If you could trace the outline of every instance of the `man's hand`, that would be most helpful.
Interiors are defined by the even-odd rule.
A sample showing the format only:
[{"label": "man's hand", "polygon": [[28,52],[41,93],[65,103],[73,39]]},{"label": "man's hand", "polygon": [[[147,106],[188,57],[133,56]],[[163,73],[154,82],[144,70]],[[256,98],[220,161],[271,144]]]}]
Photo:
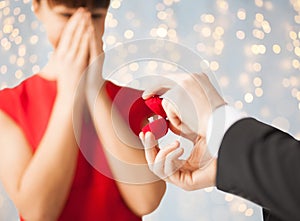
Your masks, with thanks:
[{"label": "man's hand", "polygon": [[[207,127],[210,115],[216,108],[225,104],[226,103],[211,83],[206,74],[182,74],[181,77],[174,80],[176,84],[171,87],[158,83],[156,87],[150,89],[146,89],[142,97],[145,99],[157,94],[163,97],[162,105],[171,124],[171,130],[177,134],[181,135],[193,141],[198,138],[206,136]],[[162,75],[167,78],[174,79],[174,76],[170,75]]]},{"label": "man's hand", "polygon": [[146,159],[150,169],[152,172],[162,179],[186,190],[193,190],[200,189],[208,187],[215,186],[216,172],[216,159],[211,157],[207,150],[206,145],[205,139],[201,139],[197,141],[193,149],[191,154],[187,160],[180,159],[183,153],[183,148],[180,147],[180,143],[178,141],[166,147],[160,149],[158,146],[154,136],[150,131],[145,134],[141,132],[140,134],[140,138],[145,148]]}]

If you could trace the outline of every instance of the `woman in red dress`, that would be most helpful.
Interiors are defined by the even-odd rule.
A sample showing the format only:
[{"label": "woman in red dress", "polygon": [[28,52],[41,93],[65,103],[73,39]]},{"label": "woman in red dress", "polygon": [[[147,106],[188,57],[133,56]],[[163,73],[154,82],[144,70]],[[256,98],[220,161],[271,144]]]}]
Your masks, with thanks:
[{"label": "woman in red dress", "polygon": [[[114,127],[125,128],[121,120],[115,121],[120,123],[112,124],[112,104],[111,100],[121,88],[109,83],[104,84],[106,89],[98,95],[95,107],[97,115],[94,122],[89,119],[95,126],[96,130],[82,130],[84,136],[91,137],[96,136],[98,139],[88,144],[98,146],[97,153],[94,157],[95,164],[109,169],[112,177],[108,176],[95,168],[78,147],[74,130],[74,123],[72,117],[75,103],[73,98],[79,81],[84,71],[88,66],[102,51],[102,43],[101,39],[104,28],[104,22],[109,0],[33,0],[33,9],[36,15],[45,26],[48,38],[53,46],[54,51],[46,66],[37,74],[29,78],[14,88],[0,90],[0,178],[7,192],[17,208],[23,220],[34,221],[95,221],[99,220],[108,221],[130,221],[141,220],[142,216],[151,212],[158,206],[165,191],[165,183],[157,178],[148,170],[143,149],[133,148],[119,139],[115,132]],[[139,114],[130,122],[137,133],[142,123],[142,112],[147,116],[150,112],[141,100],[137,99],[134,110],[138,110]],[[136,184],[122,181],[124,175],[130,177],[143,175],[149,182]],[[109,155],[126,165],[141,165],[138,171],[131,171],[127,168],[120,168]],[[125,88],[122,92],[126,98],[126,92],[139,98],[140,92]],[[131,136],[130,140],[138,140],[138,136]]]}]

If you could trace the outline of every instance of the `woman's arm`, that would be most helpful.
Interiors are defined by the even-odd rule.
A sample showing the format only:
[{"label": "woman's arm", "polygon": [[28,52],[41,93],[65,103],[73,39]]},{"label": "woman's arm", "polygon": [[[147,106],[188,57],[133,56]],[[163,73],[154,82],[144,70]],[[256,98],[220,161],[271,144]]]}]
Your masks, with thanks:
[{"label": "woman's arm", "polygon": [[165,191],[165,183],[157,177],[149,170],[145,157],[144,151],[138,137],[131,132],[124,120],[118,113],[112,110],[112,104],[110,100],[107,96],[106,91],[102,91],[96,100],[95,108],[92,113],[96,113],[93,117],[97,132],[103,147],[115,180],[117,180],[117,184],[122,195],[129,208],[135,213],[140,216],[150,213],[157,208]]},{"label": "woman's arm", "polygon": [[61,99],[57,99],[47,129],[35,154],[33,154],[25,137],[21,130],[12,119],[2,112],[0,114],[0,177],[6,190],[18,209],[21,215],[27,220],[56,220],[63,208],[68,195],[73,178],[77,160],[78,147],[77,149],[73,133],[71,113],[72,109],[72,105],[67,105],[65,101]]}]

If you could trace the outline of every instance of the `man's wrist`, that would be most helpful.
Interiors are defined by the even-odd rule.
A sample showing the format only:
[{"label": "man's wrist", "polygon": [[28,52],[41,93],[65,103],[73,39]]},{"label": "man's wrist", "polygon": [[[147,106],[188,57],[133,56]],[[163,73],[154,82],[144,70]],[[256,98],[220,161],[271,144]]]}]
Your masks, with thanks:
[{"label": "man's wrist", "polygon": [[227,131],[233,124],[239,120],[244,118],[248,116],[244,113],[243,113],[228,105],[222,105],[212,112],[212,113],[209,119],[206,136],[206,140],[209,152],[213,157],[217,157],[218,151],[219,149],[224,136]]}]

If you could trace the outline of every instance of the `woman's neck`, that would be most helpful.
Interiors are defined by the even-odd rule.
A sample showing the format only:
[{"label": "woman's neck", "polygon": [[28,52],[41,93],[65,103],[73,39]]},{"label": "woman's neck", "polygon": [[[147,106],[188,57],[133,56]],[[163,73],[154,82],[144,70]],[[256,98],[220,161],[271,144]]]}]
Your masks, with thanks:
[{"label": "woman's neck", "polygon": [[47,71],[43,68],[38,74],[39,76],[43,78],[51,81],[56,80],[57,80],[58,77],[56,73],[51,73]]}]

